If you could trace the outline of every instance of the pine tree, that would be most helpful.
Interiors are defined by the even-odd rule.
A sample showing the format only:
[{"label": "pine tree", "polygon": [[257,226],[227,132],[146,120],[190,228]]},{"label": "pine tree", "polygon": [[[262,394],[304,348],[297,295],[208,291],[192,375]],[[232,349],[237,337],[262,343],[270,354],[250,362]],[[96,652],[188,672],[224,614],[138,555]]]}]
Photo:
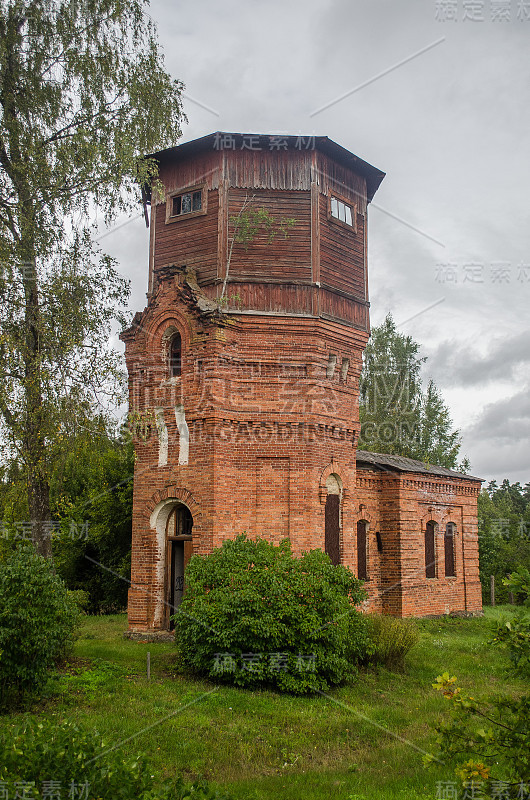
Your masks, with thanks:
[{"label": "pine tree", "polygon": [[[410,337],[399,333],[390,313],[381,325],[373,327],[370,340],[364,352],[363,367],[359,383],[360,391],[360,412],[361,428],[359,448],[382,453],[395,454],[450,468],[456,467],[460,444],[459,431],[453,430],[450,414],[439,391],[431,379],[428,384],[427,391],[423,390],[421,375],[422,366],[427,358],[420,356],[420,345]],[[470,464],[465,459],[459,469],[466,470]]]}]

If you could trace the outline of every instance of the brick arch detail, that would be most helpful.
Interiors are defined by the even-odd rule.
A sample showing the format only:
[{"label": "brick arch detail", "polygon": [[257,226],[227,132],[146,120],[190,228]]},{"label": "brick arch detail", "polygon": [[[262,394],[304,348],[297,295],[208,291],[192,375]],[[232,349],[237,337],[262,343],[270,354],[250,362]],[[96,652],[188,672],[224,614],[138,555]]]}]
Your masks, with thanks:
[{"label": "brick arch detail", "polygon": [[421,517],[421,529],[423,532],[426,530],[426,526],[427,522],[432,521],[435,523],[437,528],[439,528],[442,526],[443,522],[447,515],[447,509],[441,509],[431,508],[428,512]]},{"label": "brick arch detail", "polygon": [[359,521],[366,521],[368,524],[368,529],[371,529],[375,523],[376,516],[370,512],[364,504],[362,504],[362,509],[360,506],[358,512],[357,510],[353,518],[355,526]]},{"label": "brick arch detail", "polygon": [[319,479],[319,497],[321,505],[326,503],[327,493],[326,481],[329,476],[336,474],[340,477],[342,484],[341,500],[344,500],[345,496],[347,496],[347,489],[344,483],[344,476],[346,475],[346,471],[341,463],[333,461],[331,462],[321,471]]},{"label": "brick arch detail", "polygon": [[461,526],[459,518],[458,510],[450,508],[446,510],[441,521],[441,525],[445,526],[448,523],[452,522],[456,526],[457,532]]},{"label": "brick arch detail", "polygon": [[195,499],[190,491],[185,488],[174,485],[159,490],[155,492],[146,504],[143,515],[149,523],[149,521],[154,510],[159,503],[168,500],[174,500],[177,502],[181,502],[189,508],[194,520],[194,524],[199,522],[202,512],[199,504]]},{"label": "brick arch detail", "polygon": [[147,339],[147,351],[151,350],[160,351],[163,345],[164,336],[168,328],[174,328],[180,332],[182,339],[183,347],[187,347],[193,336],[191,326],[191,321],[182,313],[175,309],[171,309],[166,311],[158,313],[145,328]]}]

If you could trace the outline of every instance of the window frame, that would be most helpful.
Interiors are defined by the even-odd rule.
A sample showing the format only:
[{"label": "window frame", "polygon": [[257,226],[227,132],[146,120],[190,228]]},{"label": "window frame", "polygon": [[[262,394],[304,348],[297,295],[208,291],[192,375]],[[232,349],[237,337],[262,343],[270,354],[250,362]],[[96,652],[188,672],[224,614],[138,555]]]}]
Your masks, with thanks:
[{"label": "window frame", "polygon": [[[166,224],[171,223],[204,215],[207,213],[207,187],[205,183],[200,183],[173,191],[168,194],[166,201]],[[177,215],[173,214],[174,198],[188,194],[192,194],[197,191],[201,191],[201,210],[192,211]]]},{"label": "window frame", "polygon": [[[357,232],[357,204],[352,202],[347,198],[329,189],[328,195],[327,214],[329,220],[335,224],[335,223],[350,231]],[[336,216],[332,212],[332,200],[335,200],[349,208],[351,213],[352,223],[350,224]]]}]

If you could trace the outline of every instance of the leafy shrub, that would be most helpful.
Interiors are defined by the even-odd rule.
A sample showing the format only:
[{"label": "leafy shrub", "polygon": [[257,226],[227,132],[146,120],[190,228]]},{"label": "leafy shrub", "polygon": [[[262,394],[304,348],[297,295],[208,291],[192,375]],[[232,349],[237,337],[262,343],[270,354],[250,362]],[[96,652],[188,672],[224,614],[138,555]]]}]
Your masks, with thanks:
[{"label": "leafy shrub", "polygon": [[[463,783],[479,779],[488,782],[491,790],[502,781],[522,785],[530,783],[530,693],[514,696],[497,694],[478,699],[457,686],[457,677],[444,672],[433,685],[452,705],[451,722],[435,726],[438,733],[439,757],[459,763],[456,771]],[[527,617],[518,613],[511,622],[498,625],[497,634],[492,643],[507,650],[513,667],[522,677],[528,677],[530,660],[530,625]],[[526,608],[530,607],[530,572],[524,567],[519,567],[505,582],[510,590],[520,592]],[[434,756],[424,756],[424,762],[428,764],[433,760]],[[472,756],[466,762],[461,761],[467,756]]]},{"label": "leafy shrub", "polygon": [[[443,761],[456,761],[458,765],[456,772],[463,783],[475,780],[494,781],[508,781],[514,784],[523,783],[527,784],[530,780],[530,694],[516,698],[503,695],[477,699],[457,685],[457,678],[444,671],[433,685],[453,705],[450,722],[437,725],[439,750],[436,756]],[[429,765],[435,757],[430,754],[423,757],[424,763]],[[466,762],[462,760],[470,756]]]},{"label": "leafy shrub", "polygon": [[69,598],[73,601],[76,607],[82,612],[87,612],[89,605],[90,601],[90,597],[88,592],[81,589],[76,590],[68,590],[68,594]]},{"label": "leafy shrub", "polygon": [[390,669],[396,668],[401,669],[404,665],[404,657],[417,642],[419,638],[419,634],[416,624],[413,620],[393,617],[386,615],[368,615],[369,635],[372,645],[372,650],[367,659],[369,663],[381,664]]},{"label": "leafy shrub", "polygon": [[231,541],[226,541],[208,556],[191,558],[186,573],[186,594],[175,617],[175,637],[181,665],[195,673],[242,687],[270,686],[280,690],[299,694],[327,688],[352,676],[357,662],[369,647],[365,621],[355,607],[366,597],[361,582],[345,567],[332,565],[327,555],[318,549],[299,557],[293,557],[288,540],[276,546],[262,540],[252,541],[242,535]]},{"label": "leafy shrub", "polygon": [[0,738],[0,781],[5,797],[19,797],[23,796],[37,800],[52,796],[97,798],[104,800],[189,800],[231,800],[227,795],[217,793],[203,781],[187,787],[180,779],[158,786],[144,757],[126,756],[114,741],[104,742],[98,734],[70,722],[57,722],[45,718],[25,721],[22,725],[9,727]]},{"label": "leafy shrub", "polygon": [[0,700],[5,700],[12,689],[20,694],[27,690],[39,690],[46,680],[48,672],[56,660],[66,656],[72,645],[79,614],[74,603],[69,597],[63,581],[54,574],[52,564],[40,556],[28,545],[13,551],[0,565]]},{"label": "leafy shrub", "polygon": [[513,670],[518,674],[530,678],[530,571],[521,565],[508,578],[504,579],[504,584],[515,594],[521,597],[524,608],[517,611],[510,620],[503,619],[498,623],[493,643],[500,645],[508,652]]}]

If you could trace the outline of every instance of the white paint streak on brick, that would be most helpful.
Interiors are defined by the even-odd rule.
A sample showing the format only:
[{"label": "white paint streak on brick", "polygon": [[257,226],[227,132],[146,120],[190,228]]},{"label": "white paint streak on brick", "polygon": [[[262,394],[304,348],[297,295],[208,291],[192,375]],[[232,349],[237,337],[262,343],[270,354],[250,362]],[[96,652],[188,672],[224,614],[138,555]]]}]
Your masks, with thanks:
[{"label": "white paint streak on brick", "polygon": [[156,408],[155,411],[156,424],[159,442],[159,456],[158,465],[159,467],[166,466],[168,462],[168,432],[164,417],[164,412],[163,408]]},{"label": "white paint streak on brick", "polygon": [[176,422],[179,433],[179,459],[178,461],[179,465],[187,465],[189,458],[189,429],[185,418],[184,405],[179,405],[174,408]]}]

